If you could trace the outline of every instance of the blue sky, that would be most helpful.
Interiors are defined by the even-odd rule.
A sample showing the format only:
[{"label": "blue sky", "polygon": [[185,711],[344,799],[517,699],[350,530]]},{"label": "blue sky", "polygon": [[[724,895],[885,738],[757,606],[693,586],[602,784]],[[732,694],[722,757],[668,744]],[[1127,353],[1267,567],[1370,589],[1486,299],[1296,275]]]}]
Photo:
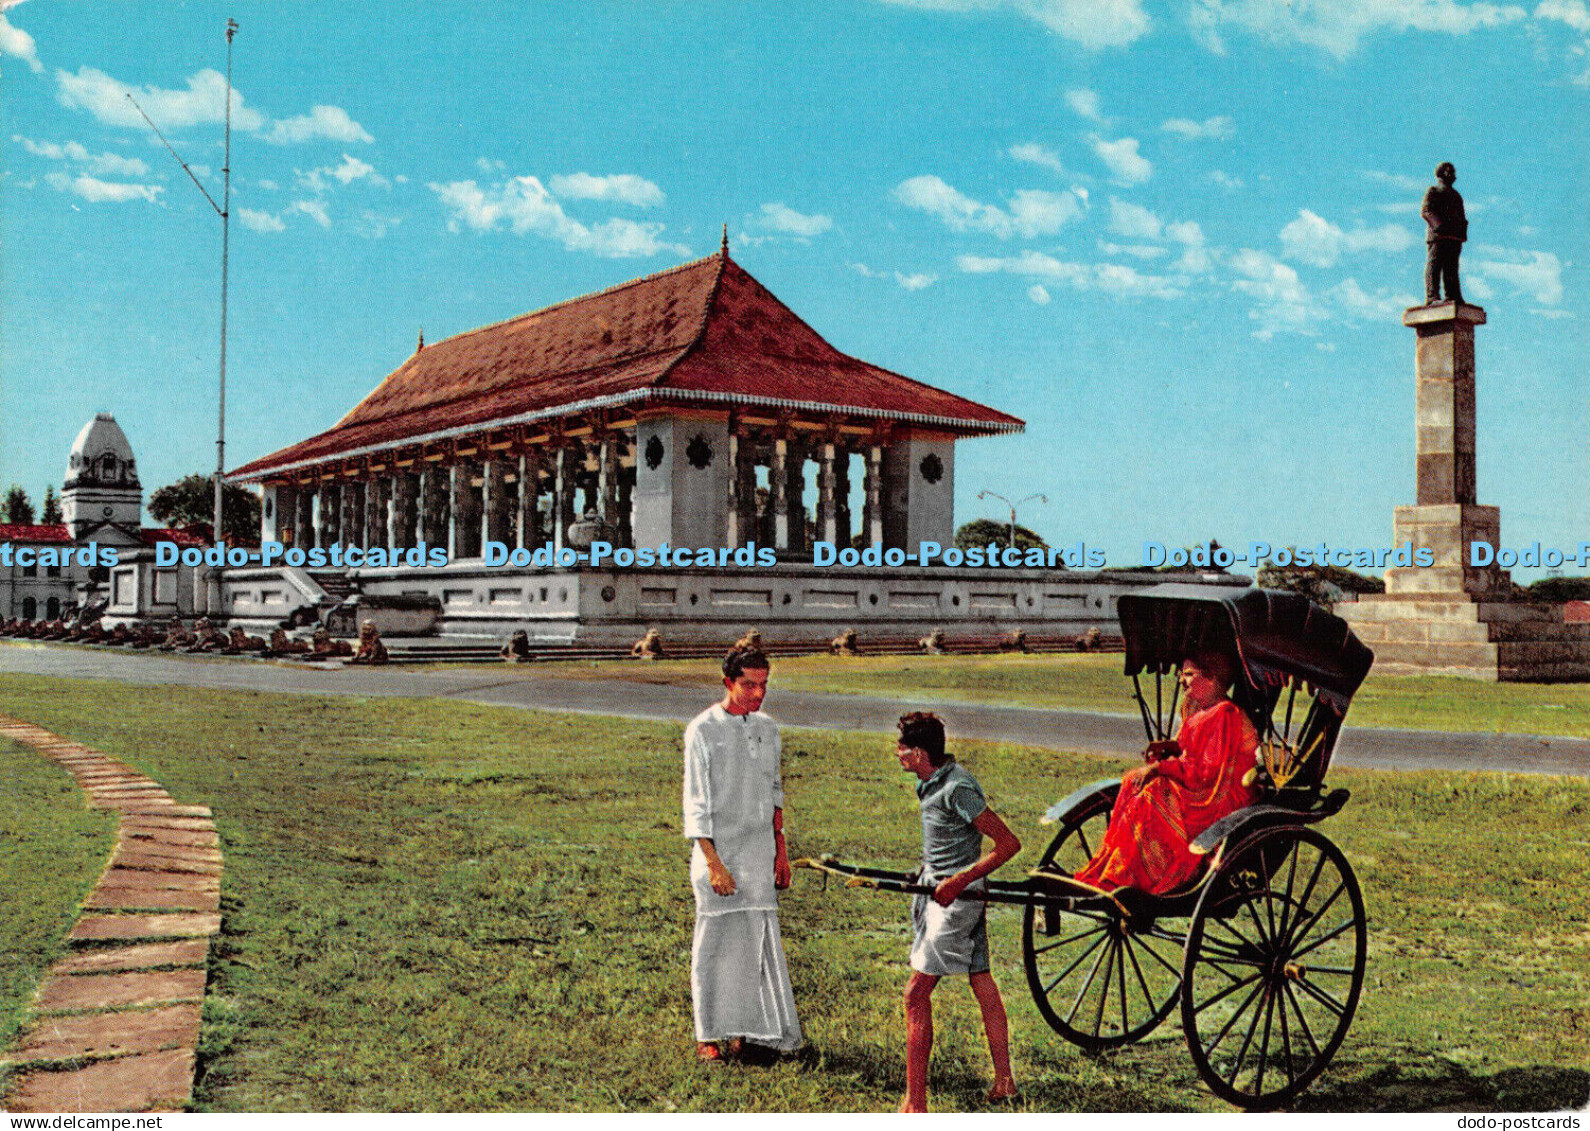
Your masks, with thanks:
[{"label": "blue sky", "polygon": [[1112,564],[1136,565],[1141,541],[1382,545],[1413,490],[1412,335],[1399,313],[1422,298],[1423,229],[1417,202],[1439,160],[1455,162],[1473,226],[1463,259],[1465,295],[1490,313],[1479,333],[1479,501],[1502,507],[1504,541],[1570,546],[1590,537],[1585,246],[1590,230],[1590,7],[1582,0],[1514,4],[1423,0],[837,0],[831,3],[109,3],[33,0],[5,4],[0,31],[0,271],[0,483],[59,484],[72,437],[95,411],[113,411],[133,442],[146,490],[214,465],[220,220],[126,101],[130,90],[219,200],[226,17],[236,18],[227,461],[232,467],[329,426],[411,352],[421,326],[430,341],[713,252],[726,221],[734,257],[840,349],[1022,416],[1028,432],[958,447],[958,520],[1004,514],[976,492],[1048,495],[1019,516],[1056,543],[1104,546]]}]

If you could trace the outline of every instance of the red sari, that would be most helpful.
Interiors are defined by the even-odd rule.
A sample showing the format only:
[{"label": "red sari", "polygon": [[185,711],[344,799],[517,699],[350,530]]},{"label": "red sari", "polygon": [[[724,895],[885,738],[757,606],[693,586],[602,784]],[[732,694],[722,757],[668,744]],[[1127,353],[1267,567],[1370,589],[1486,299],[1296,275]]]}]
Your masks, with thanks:
[{"label": "red sari", "polygon": [[1074,878],[1104,890],[1129,887],[1153,894],[1175,891],[1199,874],[1204,858],[1188,851],[1189,843],[1217,820],[1255,801],[1256,791],[1241,780],[1254,763],[1258,742],[1255,730],[1241,710],[1231,700],[1224,700],[1185,719],[1177,736],[1183,754],[1157,762],[1154,775],[1144,782],[1145,767],[1128,771],[1113,809],[1107,831],[1092,859]]}]

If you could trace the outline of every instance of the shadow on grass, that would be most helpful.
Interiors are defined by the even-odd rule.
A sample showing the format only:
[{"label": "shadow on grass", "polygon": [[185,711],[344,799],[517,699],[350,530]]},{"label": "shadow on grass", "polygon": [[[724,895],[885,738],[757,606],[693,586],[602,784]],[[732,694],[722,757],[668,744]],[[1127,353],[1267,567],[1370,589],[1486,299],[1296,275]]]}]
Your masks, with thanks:
[{"label": "shadow on grass", "polygon": [[1419,1111],[1546,1111],[1583,1108],[1590,1099],[1590,1071],[1549,1065],[1504,1068],[1491,1074],[1478,1073],[1463,1065],[1436,1055],[1414,1059],[1415,1063],[1386,1065],[1348,1079],[1337,1066],[1323,1085],[1318,1083],[1304,1096],[1296,1109],[1304,1111],[1412,1112]]}]

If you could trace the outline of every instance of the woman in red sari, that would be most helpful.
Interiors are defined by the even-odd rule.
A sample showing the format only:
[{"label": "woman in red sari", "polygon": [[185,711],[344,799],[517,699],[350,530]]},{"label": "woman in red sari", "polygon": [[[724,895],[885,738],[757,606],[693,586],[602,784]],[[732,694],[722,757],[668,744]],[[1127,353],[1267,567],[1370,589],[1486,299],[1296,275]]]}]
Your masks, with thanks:
[{"label": "woman in red sari", "polygon": [[1249,719],[1225,694],[1236,673],[1236,659],[1217,651],[1185,659],[1178,679],[1183,690],[1183,721],[1175,742],[1153,742],[1145,753],[1146,765],[1127,772],[1111,814],[1108,828],[1096,853],[1074,879],[1106,891],[1129,887],[1152,894],[1176,891],[1198,875],[1204,859],[1188,851],[1189,842],[1222,817],[1254,802],[1257,792],[1242,780],[1255,763],[1258,737]]}]

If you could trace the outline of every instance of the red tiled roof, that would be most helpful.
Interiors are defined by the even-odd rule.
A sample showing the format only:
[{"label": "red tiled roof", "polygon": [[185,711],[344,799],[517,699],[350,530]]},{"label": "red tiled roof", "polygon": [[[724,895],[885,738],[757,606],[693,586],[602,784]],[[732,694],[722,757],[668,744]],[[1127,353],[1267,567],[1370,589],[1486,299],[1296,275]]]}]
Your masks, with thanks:
[{"label": "red tiled roof", "polygon": [[73,541],[69,530],[65,524],[0,524],[0,540],[13,542],[56,543],[68,543]]},{"label": "red tiled roof", "polygon": [[201,531],[173,528],[143,528],[138,531],[141,540],[148,545],[153,545],[159,542],[170,542],[180,546],[200,546],[208,543],[210,526],[205,525]]},{"label": "red tiled roof", "polygon": [[610,289],[434,343],[416,353],[331,429],[233,470],[232,478],[259,479],[271,472],[391,446],[591,408],[650,400],[658,402],[763,404],[915,422],[963,434],[1017,431],[1024,426],[1017,418],[840,353],[723,252]]}]

